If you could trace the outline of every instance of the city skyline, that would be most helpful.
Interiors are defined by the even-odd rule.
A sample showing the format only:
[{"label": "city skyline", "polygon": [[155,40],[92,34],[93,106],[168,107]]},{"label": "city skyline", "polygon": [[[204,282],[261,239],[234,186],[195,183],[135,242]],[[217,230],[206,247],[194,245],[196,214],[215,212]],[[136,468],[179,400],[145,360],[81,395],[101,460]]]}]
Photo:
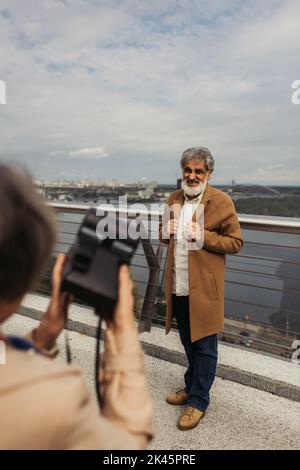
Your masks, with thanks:
[{"label": "city skyline", "polygon": [[292,83],[300,78],[298,61],[300,37],[300,5],[296,0],[252,0],[248,2],[236,0],[210,2],[187,0],[182,4],[174,0],[148,2],[133,0],[41,0],[38,4],[32,0],[1,0],[0,12],[0,79],[6,86],[6,104],[0,104],[1,145],[0,160],[25,164],[37,179],[84,179],[117,180],[127,183],[140,179],[155,180],[160,184],[173,184],[181,174],[179,159],[186,148],[197,145],[208,146],[217,162],[211,184],[228,184],[234,178],[240,183],[256,183],[270,185],[298,185],[300,180],[299,137],[300,106],[292,102]]},{"label": "city skyline", "polygon": [[[137,186],[150,185],[154,184],[158,186],[177,186],[177,180],[174,182],[170,181],[166,182],[158,182],[155,180],[149,180],[146,178],[142,178],[139,180],[123,181],[119,179],[112,180],[84,179],[79,177],[74,179],[60,179],[56,178],[48,179],[41,179],[35,178],[35,182],[38,184],[73,184],[86,184],[102,186],[113,187]],[[217,186],[248,186],[273,187],[285,187],[296,188],[300,187],[300,184],[285,184],[287,185],[273,184],[267,185],[260,183],[255,183],[250,181],[242,183],[238,181],[233,180],[217,184]]]}]

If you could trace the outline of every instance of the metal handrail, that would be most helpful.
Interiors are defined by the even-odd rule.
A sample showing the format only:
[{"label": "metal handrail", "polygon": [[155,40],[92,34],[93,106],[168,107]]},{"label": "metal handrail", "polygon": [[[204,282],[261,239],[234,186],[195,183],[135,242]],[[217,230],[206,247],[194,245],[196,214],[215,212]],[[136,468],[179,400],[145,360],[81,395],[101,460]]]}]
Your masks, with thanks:
[{"label": "metal handrail", "polygon": [[[244,214],[237,214],[242,228],[247,228],[263,230],[267,228],[272,231],[295,233],[300,233],[300,218],[296,218],[272,216]],[[69,212],[85,213],[90,206],[87,204],[79,204],[57,203],[49,202],[49,205],[56,209],[60,210],[64,209]],[[112,212],[121,213],[126,213],[130,216],[135,217],[138,211],[130,209],[130,207],[116,207],[112,206],[108,209]],[[142,216],[155,216],[159,218],[162,217],[162,211],[148,210],[139,210],[138,213]],[[107,211],[107,205],[100,204],[96,207]]]},{"label": "metal handrail", "polygon": [[[160,285],[159,277],[160,273],[164,273],[164,263],[160,263],[160,269],[157,264],[158,258],[164,259],[158,241],[153,239],[150,243],[148,239],[148,249],[146,254],[144,246],[144,254],[137,253],[137,256],[146,256],[147,261],[152,263],[152,270],[147,281],[140,279],[136,279],[137,285],[143,284],[146,288],[145,295],[140,297],[143,301],[143,306],[140,313],[140,330],[149,332],[155,307],[163,303],[163,299],[157,296]],[[300,218],[291,218],[242,214],[238,214],[238,216],[242,229],[256,230],[268,232],[274,232],[286,234],[300,234]],[[137,211],[128,207],[114,207],[111,205],[101,204],[97,205],[93,206],[106,211],[113,212],[120,216],[125,215],[130,218],[134,218],[138,216],[150,220],[150,218],[157,223],[162,219],[162,211],[150,210],[141,210]],[[89,208],[90,204],[80,204],[49,202],[49,203],[57,213],[71,213],[84,214]],[[285,259],[265,258],[254,254],[239,255],[235,255],[236,258],[243,259],[256,259],[270,261],[276,263],[280,262],[283,265],[298,265],[297,256],[287,262]],[[256,302],[252,303],[250,299],[243,299],[231,298],[226,296],[225,301],[236,302],[245,305],[252,305],[257,308],[274,309],[272,305],[261,305]],[[258,280],[256,285],[251,285],[251,287],[267,288],[274,291],[283,292],[290,292],[287,286],[276,289],[261,285]],[[293,250],[298,249],[297,242],[293,241],[292,246],[276,244],[272,244],[272,240],[270,240],[272,246],[276,249],[282,247]],[[281,306],[280,311],[285,314],[296,314],[298,317],[298,312],[292,312],[290,307],[286,306]],[[250,282],[245,279],[245,283],[233,280],[227,279],[226,283],[243,285],[247,286]],[[270,343],[270,337],[267,336],[263,338],[259,338],[259,342],[266,343],[266,350]],[[62,216],[59,223],[67,223],[78,225],[80,222],[64,220]],[[246,275],[251,272],[246,264],[245,269],[236,270]],[[237,333],[233,333],[226,329],[223,333],[226,337],[229,335],[238,337]],[[69,240],[58,242],[67,248]],[[75,236],[75,233],[70,233],[66,232],[65,235]],[[227,268],[231,273],[236,271],[232,268]],[[255,273],[259,276],[267,273],[259,272]],[[261,322],[260,326],[265,327],[267,323]],[[259,241],[254,243],[250,241],[249,244],[256,244],[260,245]],[[139,268],[146,268],[138,264],[134,265]],[[286,344],[281,344],[283,349],[287,347]],[[253,322],[247,319],[249,325]],[[228,312],[226,318],[230,318]],[[238,319],[243,323],[245,320]],[[293,277],[288,278],[293,281]],[[291,328],[288,332],[292,333]],[[149,234],[154,232],[150,230]],[[263,245],[269,245],[267,242]],[[295,335],[300,332],[294,332]]]}]

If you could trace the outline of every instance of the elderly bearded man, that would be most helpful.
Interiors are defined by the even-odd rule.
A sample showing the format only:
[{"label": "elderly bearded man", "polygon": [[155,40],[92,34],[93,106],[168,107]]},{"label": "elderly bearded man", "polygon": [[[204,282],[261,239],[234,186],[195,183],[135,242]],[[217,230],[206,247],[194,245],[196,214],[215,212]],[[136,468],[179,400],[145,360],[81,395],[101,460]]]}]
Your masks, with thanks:
[{"label": "elderly bearded man", "polygon": [[[167,264],[165,276],[165,290],[167,302],[166,333],[170,332],[173,315],[176,318],[181,341],[184,347],[188,361],[188,367],[185,374],[185,388],[169,395],[166,402],[175,405],[187,405],[178,422],[178,429],[187,430],[194,428],[204,416],[209,403],[209,393],[215,377],[217,361],[217,333],[224,329],[224,285],[225,255],[239,252],[243,244],[243,240],[234,204],[229,196],[207,184],[214,169],[214,160],[209,150],[205,147],[193,147],[184,152],[181,159],[181,166],[183,174],[182,189],[174,192],[168,199],[160,230],[160,240],[168,244]],[[202,212],[202,223],[197,220],[196,214]]]}]

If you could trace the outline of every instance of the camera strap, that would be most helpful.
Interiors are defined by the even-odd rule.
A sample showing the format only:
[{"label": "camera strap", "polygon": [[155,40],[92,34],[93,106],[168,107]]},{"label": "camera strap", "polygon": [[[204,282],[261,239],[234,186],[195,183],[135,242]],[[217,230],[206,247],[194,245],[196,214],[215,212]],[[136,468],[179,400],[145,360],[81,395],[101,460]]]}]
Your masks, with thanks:
[{"label": "camera strap", "polygon": [[72,363],[72,357],[70,343],[68,329],[65,329],[65,341],[66,355],[67,363],[70,364]]},{"label": "camera strap", "polygon": [[[99,379],[99,375],[101,363],[101,348],[100,344],[101,338],[102,323],[102,319],[100,315],[98,317],[98,323],[96,337],[95,365],[95,387],[97,400],[100,408],[104,407],[103,406],[103,397],[101,391],[100,383]],[[70,364],[72,363],[72,355],[71,350],[68,330],[65,328],[65,341],[66,355],[67,363]]]},{"label": "camera strap", "polygon": [[100,409],[103,407],[103,396],[101,390],[100,382],[99,379],[99,375],[101,363],[101,348],[100,343],[101,337],[102,323],[102,319],[100,315],[98,317],[97,335],[96,340],[95,365],[95,386],[97,399]]}]

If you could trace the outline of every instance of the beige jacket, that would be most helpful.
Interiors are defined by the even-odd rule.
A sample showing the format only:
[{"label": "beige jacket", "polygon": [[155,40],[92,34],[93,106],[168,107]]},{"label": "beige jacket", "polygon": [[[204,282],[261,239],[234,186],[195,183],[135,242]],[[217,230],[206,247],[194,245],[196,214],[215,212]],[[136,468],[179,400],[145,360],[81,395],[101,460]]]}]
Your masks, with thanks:
[{"label": "beige jacket", "polygon": [[85,384],[81,370],[76,367],[66,365],[32,352],[18,350],[7,345],[6,358],[6,365],[0,365],[0,449],[144,449],[152,434],[151,418],[152,408],[144,373],[143,352],[139,343],[136,330],[116,335],[109,331],[105,334],[106,351],[103,361],[102,375],[104,398],[104,406],[100,413],[96,402]]},{"label": "beige jacket", "polygon": [[[243,245],[243,239],[238,219],[234,205],[231,199],[227,194],[207,184],[201,203],[204,207],[204,244],[202,249],[188,251],[189,287],[189,306],[191,337],[193,341],[215,334],[223,330],[224,324],[224,288],[225,260],[226,254],[234,254],[239,252]],[[164,229],[161,223],[159,236],[162,241],[168,245],[167,261],[165,275],[165,294],[167,302],[166,333],[170,332],[173,313],[172,306],[173,271],[174,261],[174,240],[173,236],[168,240],[163,237]],[[174,207],[174,211],[170,211],[170,218],[177,218],[184,202],[184,195],[182,190],[176,190],[167,201],[168,207]],[[164,224],[168,222],[168,217],[164,217]]]}]

